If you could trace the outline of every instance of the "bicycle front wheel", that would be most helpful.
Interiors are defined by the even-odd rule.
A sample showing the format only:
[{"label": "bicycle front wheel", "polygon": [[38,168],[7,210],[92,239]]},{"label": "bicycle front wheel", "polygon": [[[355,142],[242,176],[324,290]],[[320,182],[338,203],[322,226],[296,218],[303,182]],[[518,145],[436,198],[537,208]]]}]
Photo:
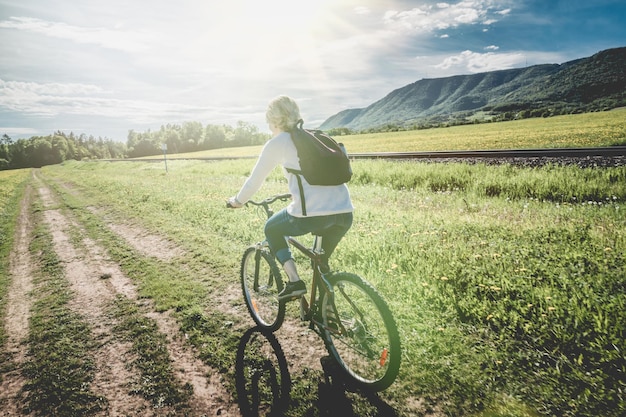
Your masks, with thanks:
[{"label": "bicycle front wheel", "polygon": [[[334,297],[329,296],[323,292],[320,308],[322,320],[321,335],[330,354],[350,378],[361,388],[373,391],[381,391],[389,387],[398,375],[401,359],[401,351],[399,335],[395,321],[386,302],[371,285],[357,275],[348,273],[337,273],[325,277],[334,291]],[[332,298],[334,298],[334,310]]]},{"label": "bicycle front wheel", "polygon": [[282,290],[283,285],[279,270],[271,254],[268,250],[251,246],[244,253],[241,264],[241,283],[245,302],[251,316],[257,325],[265,330],[274,331],[280,327],[284,319],[285,309],[285,304],[278,301],[278,294]]}]

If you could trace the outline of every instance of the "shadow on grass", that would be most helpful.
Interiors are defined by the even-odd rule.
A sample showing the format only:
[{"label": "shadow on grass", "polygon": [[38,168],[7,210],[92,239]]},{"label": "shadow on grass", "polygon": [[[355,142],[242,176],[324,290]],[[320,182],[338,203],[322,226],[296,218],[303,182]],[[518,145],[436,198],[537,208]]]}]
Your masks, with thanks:
[{"label": "shadow on grass", "polygon": [[[292,402],[291,395],[292,382],[285,356],[281,346],[274,334],[257,327],[247,330],[241,338],[237,353],[235,374],[238,403],[243,417],[270,416],[280,416],[289,415],[289,409]],[[317,396],[303,416],[352,417],[360,416],[355,409],[353,396],[368,403],[370,411],[374,408],[374,416],[394,417],[398,414],[375,393],[366,392],[356,389],[344,378],[342,370],[330,356],[320,358],[325,378],[319,382]]]}]

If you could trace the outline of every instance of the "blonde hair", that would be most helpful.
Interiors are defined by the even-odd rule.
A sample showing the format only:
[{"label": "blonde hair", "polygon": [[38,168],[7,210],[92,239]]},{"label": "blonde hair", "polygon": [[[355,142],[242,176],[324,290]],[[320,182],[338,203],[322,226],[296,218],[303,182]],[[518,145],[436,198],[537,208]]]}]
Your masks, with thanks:
[{"label": "blonde hair", "polygon": [[285,95],[281,95],[272,100],[268,105],[266,113],[266,120],[268,124],[272,124],[283,131],[289,131],[296,125],[301,117],[298,105],[293,99]]}]

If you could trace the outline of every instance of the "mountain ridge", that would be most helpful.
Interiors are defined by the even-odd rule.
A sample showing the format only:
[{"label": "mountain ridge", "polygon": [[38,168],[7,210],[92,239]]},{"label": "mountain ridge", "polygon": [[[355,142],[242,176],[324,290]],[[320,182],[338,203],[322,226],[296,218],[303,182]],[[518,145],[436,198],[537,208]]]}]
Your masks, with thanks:
[{"label": "mountain ridge", "polygon": [[344,128],[355,130],[379,129],[387,125],[403,128],[446,123],[463,123],[471,120],[528,117],[575,112],[581,112],[626,105],[626,46],[601,51],[587,58],[581,58],[560,64],[542,64],[522,68],[499,70],[474,74],[422,79],[395,90],[365,108],[344,110],[330,117],[321,124],[319,128],[325,130]]}]

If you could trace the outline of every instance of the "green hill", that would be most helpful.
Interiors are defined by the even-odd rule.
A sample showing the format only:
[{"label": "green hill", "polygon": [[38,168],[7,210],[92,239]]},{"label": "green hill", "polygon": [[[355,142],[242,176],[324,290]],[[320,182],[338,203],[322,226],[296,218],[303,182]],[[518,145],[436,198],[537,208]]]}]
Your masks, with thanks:
[{"label": "green hill", "polygon": [[626,104],[626,47],[604,50],[590,57],[559,64],[551,64],[434,79],[423,79],[396,90],[366,108],[345,110],[327,119],[320,127],[324,130],[346,128],[356,131],[376,129],[389,125],[404,128],[438,125],[443,123],[456,124],[465,123],[475,120],[500,120],[585,112],[618,107]]}]

